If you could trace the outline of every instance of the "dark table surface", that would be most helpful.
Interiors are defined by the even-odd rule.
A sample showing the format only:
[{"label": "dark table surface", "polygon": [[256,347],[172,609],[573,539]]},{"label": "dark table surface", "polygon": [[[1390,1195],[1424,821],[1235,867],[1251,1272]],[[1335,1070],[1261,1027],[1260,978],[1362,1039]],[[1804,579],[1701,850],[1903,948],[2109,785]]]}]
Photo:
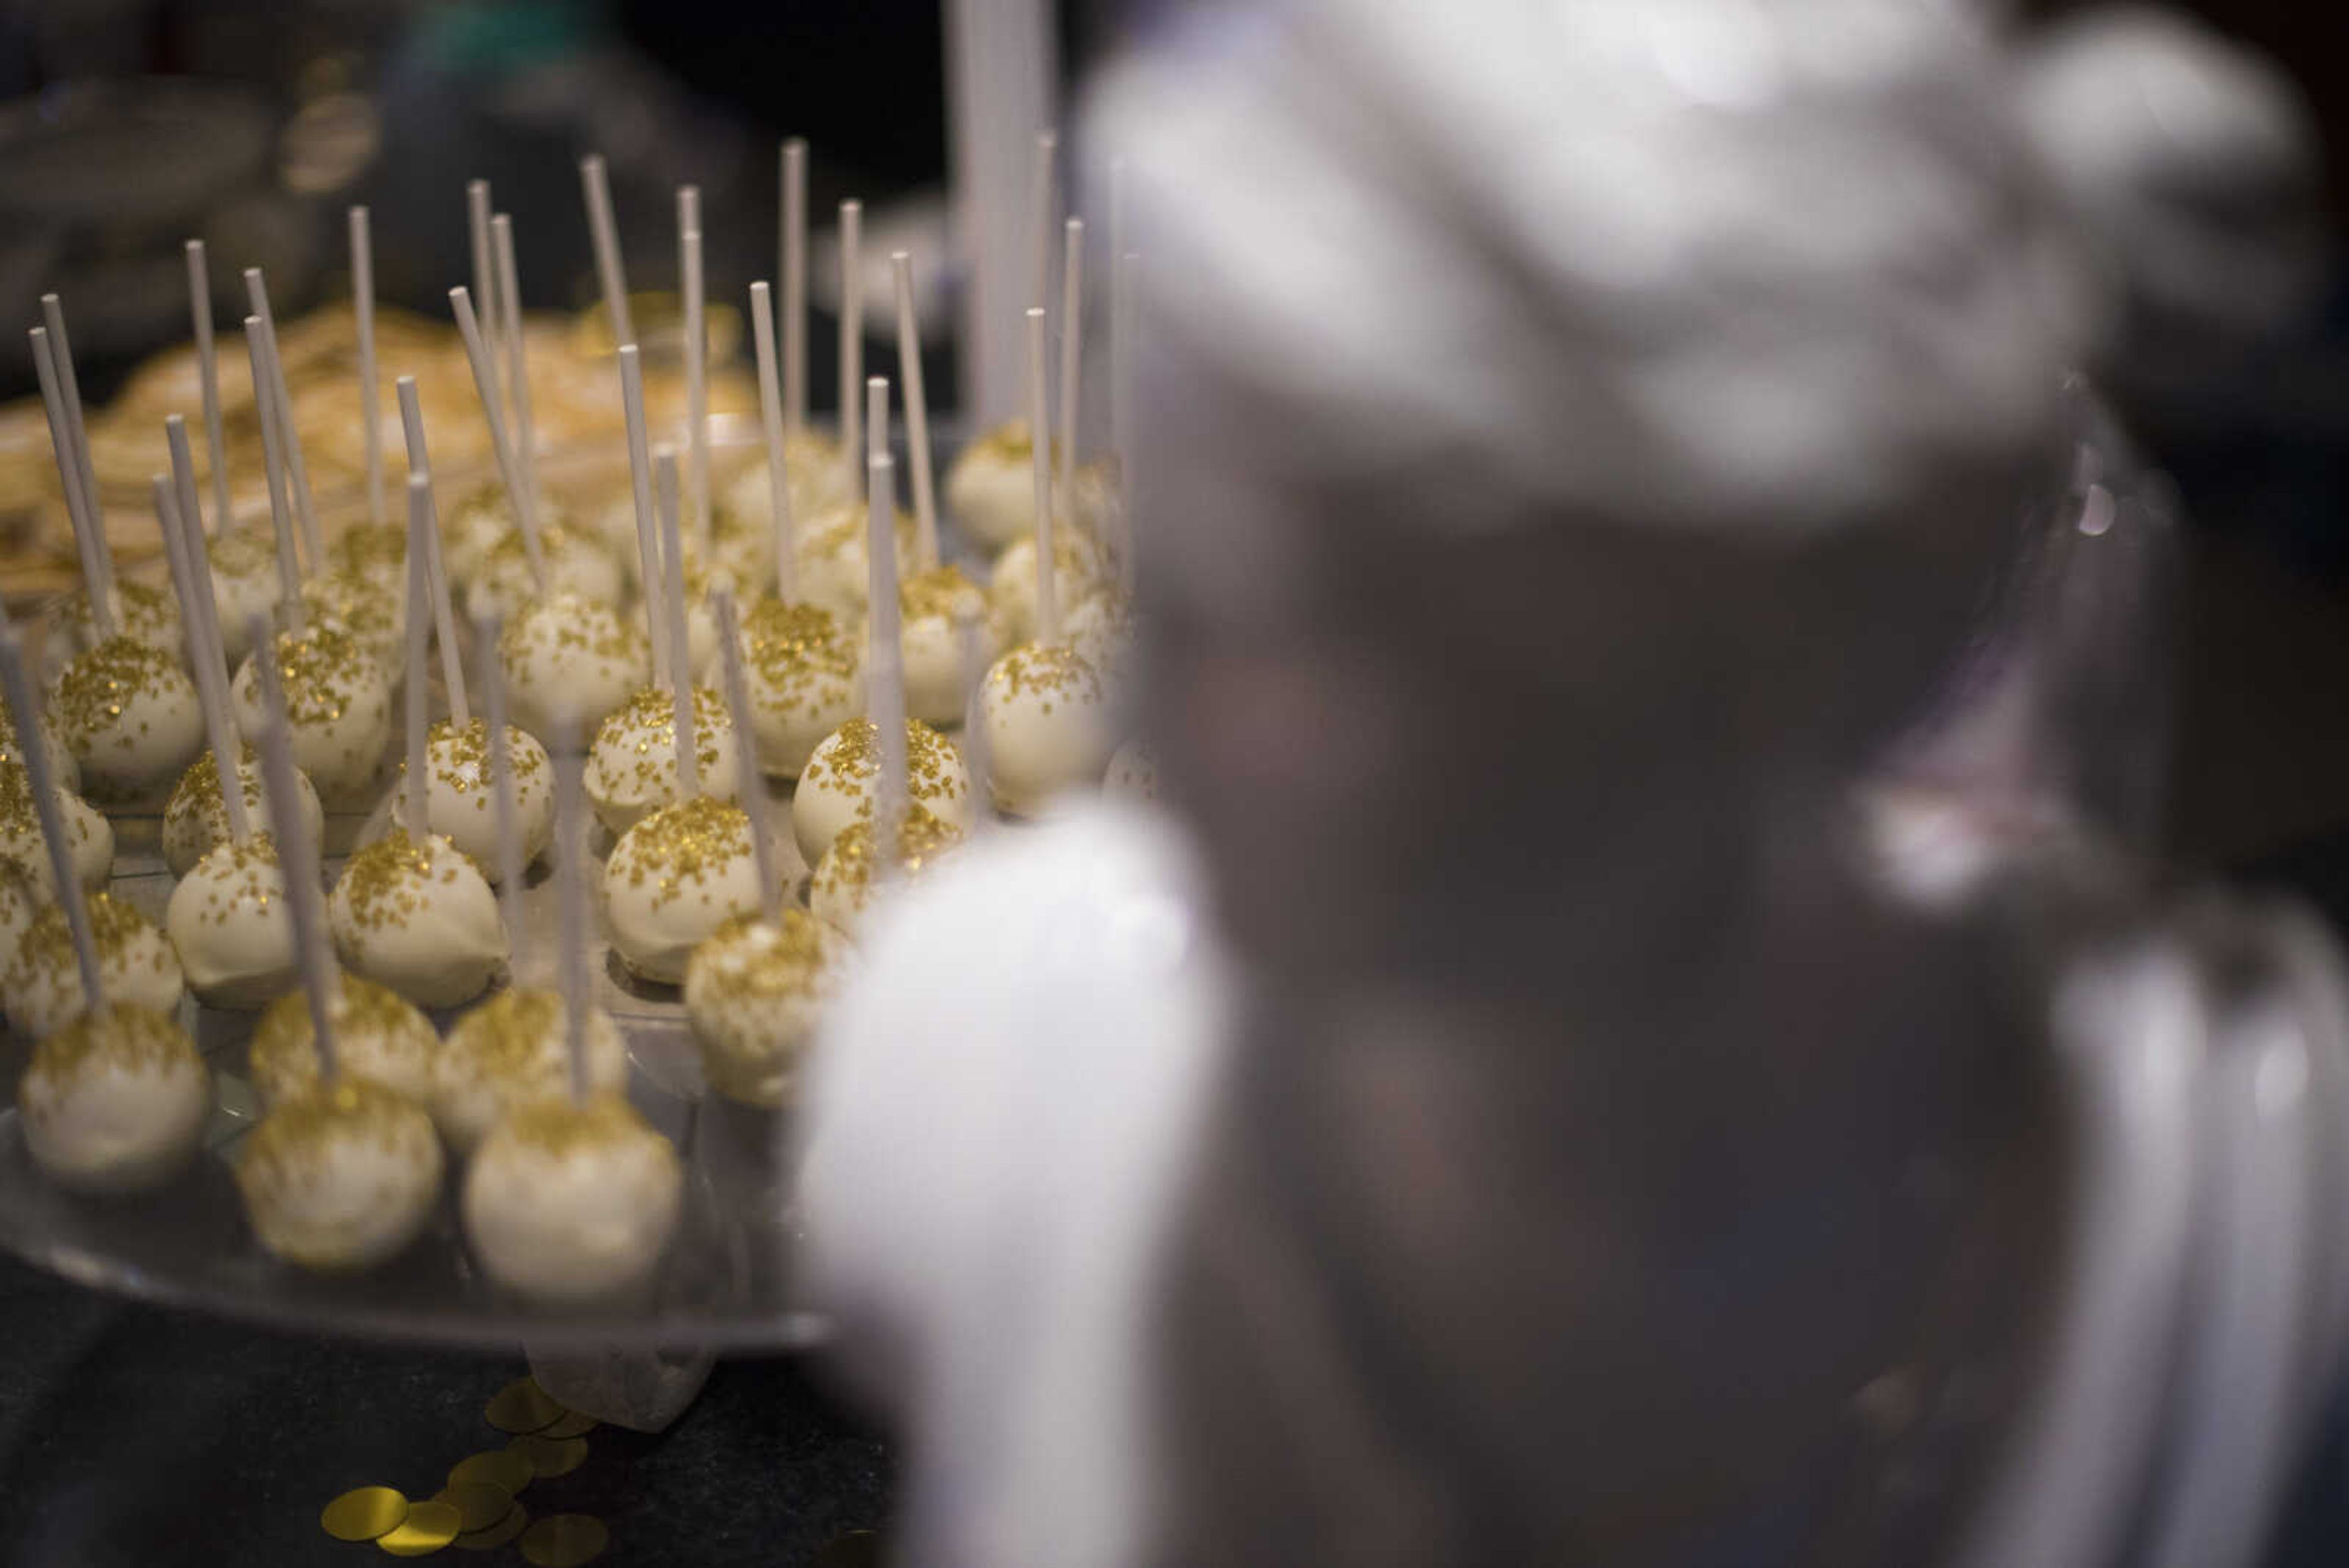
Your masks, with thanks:
[{"label": "dark table surface", "polygon": [[[384,1483],[428,1498],[457,1460],[507,1441],[483,1419],[489,1397],[525,1370],[521,1360],[285,1335],[103,1297],[0,1258],[0,1568],[171,1568],[177,1564],[353,1565],[389,1560],[371,1546],[339,1543],[324,1534],[317,1516],[326,1501],[351,1487]],[[534,1515],[575,1511],[600,1517],[612,1532],[611,1564],[805,1564],[848,1532],[878,1526],[887,1511],[891,1468],[884,1444],[825,1397],[789,1359],[720,1362],[699,1398],[667,1433],[652,1438],[603,1427],[588,1435],[589,1459],[572,1474],[533,1483],[523,1498]],[[453,1561],[521,1563],[512,1545],[485,1553],[450,1552]]]}]

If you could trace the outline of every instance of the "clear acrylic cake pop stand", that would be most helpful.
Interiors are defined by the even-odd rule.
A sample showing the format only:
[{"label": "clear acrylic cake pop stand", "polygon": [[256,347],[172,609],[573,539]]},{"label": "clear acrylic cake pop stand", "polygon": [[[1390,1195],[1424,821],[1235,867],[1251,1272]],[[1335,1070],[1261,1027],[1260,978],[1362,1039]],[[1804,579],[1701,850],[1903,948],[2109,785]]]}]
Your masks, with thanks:
[{"label": "clear acrylic cake pop stand", "polygon": [[[675,1141],[688,1174],[681,1221],[657,1281],[637,1299],[594,1310],[551,1312],[504,1293],[471,1260],[456,1209],[460,1168],[453,1161],[435,1218],[416,1242],[388,1263],[357,1276],[320,1276],[276,1261],[254,1240],[231,1176],[233,1157],[260,1114],[244,1064],[254,1015],[186,1003],[183,1017],[213,1073],[216,1103],[201,1158],[166,1190],[120,1199],[78,1198],[48,1182],[26,1152],[12,1092],[32,1049],[20,1036],[0,1032],[0,1081],[10,1092],[0,1110],[0,1248],[80,1283],[160,1303],[197,1308],[291,1330],[503,1349],[525,1341],[535,1354],[587,1375],[623,1353],[638,1372],[659,1352],[797,1349],[823,1338],[823,1322],[793,1303],[789,1265],[795,1234],[788,1115],[757,1110],[707,1092],[676,988],[641,985],[624,973],[590,921],[591,965],[599,1002],[614,1014],[629,1043],[631,1100],[653,1125]],[[160,852],[160,822],[165,792],[110,815],[119,841],[111,891],[160,924],[173,882]],[[625,480],[625,452],[607,448],[560,455],[542,465],[542,482],[553,492],[616,493]],[[525,895],[525,977],[542,983],[554,972],[556,919],[553,884],[543,863],[533,868]],[[379,827],[379,806],[327,814],[327,872]],[[790,831],[789,790],[774,784],[761,804],[792,887],[806,874]],[[712,421],[722,475],[747,457],[747,421]],[[443,511],[488,476],[450,473],[437,486]],[[610,836],[591,826],[595,887]],[[460,1008],[435,1016],[444,1033]]]}]

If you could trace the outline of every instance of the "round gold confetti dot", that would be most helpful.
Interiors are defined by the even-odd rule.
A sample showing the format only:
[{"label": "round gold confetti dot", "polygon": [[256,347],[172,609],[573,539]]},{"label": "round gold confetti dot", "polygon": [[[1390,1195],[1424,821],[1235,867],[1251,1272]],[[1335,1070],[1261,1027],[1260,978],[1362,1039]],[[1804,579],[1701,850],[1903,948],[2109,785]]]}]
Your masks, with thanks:
[{"label": "round gold confetti dot", "polygon": [[385,1486],[368,1486],[349,1490],[333,1500],[321,1512],[321,1523],[327,1534],[345,1542],[367,1542],[381,1537],[399,1526],[409,1511],[409,1501],[399,1490]]},{"label": "round gold confetti dot", "polygon": [[599,1520],[584,1514],[560,1514],[543,1519],[531,1525],[521,1537],[521,1554],[536,1568],[577,1568],[600,1554],[608,1543],[608,1532]]},{"label": "round gold confetti dot", "polygon": [[595,1428],[599,1423],[593,1417],[575,1412],[567,1412],[552,1424],[532,1435],[543,1438],[558,1439],[582,1438]]},{"label": "round gold confetti dot", "polygon": [[580,1437],[558,1439],[532,1435],[515,1438],[508,1446],[509,1449],[522,1455],[530,1463],[534,1479],[549,1479],[570,1473],[585,1462],[589,1451],[587,1442]]},{"label": "round gold confetti dot", "polygon": [[452,1490],[470,1484],[491,1483],[511,1494],[517,1494],[533,1480],[534,1473],[527,1456],[512,1449],[499,1449],[477,1453],[460,1462],[449,1472],[448,1486]]},{"label": "round gold confetti dot", "polygon": [[461,1521],[459,1510],[449,1503],[429,1501],[410,1504],[406,1518],[399,1526],[376,1542],[380,1550],[396,1556],[420,1556],[441,1550],[456,1539]]},{"label": "round gold confetti dot", "polygon": [[537,1432],[567,1413],[530,1377],[525,1376],[510,1383],[490,1400],[484,1414],[490,1425],[511,1435]]},{"label": "round gold confetti dot", "polygon": [[455,1507],[460,1515],[460,1532],[471,1532],[487,1530],[503,1521],[515,1502],[511,1489],[492,1481],[475,1481],[453,1484],[431,1500]]},{"label": "round gold confetti dot", "polygon": [[453,1544],[460,1549],[470,1551],[491,1551],[505,1545],[522,1534],[530,1523],[530,1516],[526,1508],[518,1502],[512,1506],[504,1519],[487,1530],[459,1534]]}]

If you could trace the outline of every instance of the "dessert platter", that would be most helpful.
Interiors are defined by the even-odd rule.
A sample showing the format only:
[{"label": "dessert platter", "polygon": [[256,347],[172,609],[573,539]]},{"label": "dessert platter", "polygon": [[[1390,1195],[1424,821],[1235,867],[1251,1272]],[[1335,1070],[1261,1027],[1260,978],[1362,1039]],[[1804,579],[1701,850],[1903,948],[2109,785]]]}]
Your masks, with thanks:
[{"label": "dessert platter", "polygon": [[[351,306],[278,328],[261,269],[247,270],[243,354],[214,339],[204,255],[190,242],[192,346],[164,356],[100,416],[82,408],[60,298],[30,332],[78,586],[0,622],[0,1247],[87,1284],[312,1330],[496,1345],[791,1347],[823,1332],[792,1299],[792,1100],[802,1058],[876,911],[975,834],[1010,830],[1090,790],[1154,794],[1147,753],[1120,742],[1133,563],[1115,453],[1080,462],[1084,224],[1042,218],[1038,254],[1062,242],[1058,308],[1028,310],[1028,417],[953,448],[929,422],[914,328],[912,256],[893,254],[900,386],[864,375],[857,204],[843,203],[841,422],[819,431],[804,409],[805,147],[786,145],[781,289],[750,288],[754,406],[711,412],[712,388],[743,383],[710,357],[698,192],[680,190],[676,345],[639,344],[600,160],[581,169],[604,307],[593,335],[524,317],[509,220],[472,184],[471,281],[450,291],[453,331],[412,320],[378,334],[367,210],[351,210]],[[1131,337],[1130,257],[1113,255],[1107,308],[1112,405]]]}]

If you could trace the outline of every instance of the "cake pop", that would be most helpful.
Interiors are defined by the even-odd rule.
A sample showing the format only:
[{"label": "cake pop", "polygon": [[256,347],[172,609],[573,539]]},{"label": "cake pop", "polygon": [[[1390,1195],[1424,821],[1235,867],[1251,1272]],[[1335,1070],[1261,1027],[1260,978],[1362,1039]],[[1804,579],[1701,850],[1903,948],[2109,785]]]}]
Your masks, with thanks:
[{"label": "cake pop", "polygon": [[[173,1016],[184,996],[183,973],[176,953],[164,933],[135,908],[99,892],[87,894],[87,911],[103,997],[109,1002],[129,1004]],[[23,1035],[40,1039],[84,1011],[86,997],[76,972],[76,950],[66,906],[62,900],[40,910],[19,940],[16,953],[0,982],[0,998],[10,1023]]]},{"label": "cake pop", "polygon": [[[78,765],[53,716],[45,710],[34,715],[34,725],[49,761],[52,774],[61,790],[69,794],[78,793],[80,786]],[[0,763],[20,762],[16,718],[0,703]]]},{"label": "cake pop", "polygon": [[[160,842],[166,863],[173,876],[183,876],[214,846],[230,839],[226,805],[213,752],[208,748],[188,767],[167,803],[160,829]],[[268,815],[257,754],[249,743],[239,742],[240,759],[236,767],[243,807],[254,820],[265,820]],[[316,849],[323,846],[324,811],[315,788],[296,772],[297,806],[302,829]]]},{"label": "cake pop", "polygon": [[55,688],[54,702],[58,722],[84,781],[95,794],[115,798],[130,797],[184,769],[202,743],[202,722],[192,684],[173,655],[119,634],[68,662]]},{"label": "cake pop", "polygon": [[[328,1001],[329,1027],[337,1066],[345,1075],[373,1080],[420,1106],[429,1103],[432,1064],[441,1043],[429,1020],[416,1006],[386,987],[352,973],[337,970]],[[320,1075],[315,1025],[306,993],[297,990],[281,996],[262,1012],[248,1048],[248,1074],[264,1106],[270,1108],[314,1085]]]},{"label": "cake pop", "polygon": [[39,1041],[17,1085],[16,1097],[27,1151],[49,1179],[78,1191],[113,1196],[150,1189],[176,1177],[196,1155],[212,1104],[210,1076],[191,1041],[168,1012],[118,1000],[80,1013]]},{"label": "cake pop", "polygon": [[1031,480],[1033,438],[1029,422],[1014,419],[988,431],[965,445],[949,466],[946,478],[945,496],[948,509],[967,537],[997,554],[1019,541],[1032,536],[1036,523]]},{"label": "cake pop", "polygon": [[[1037,815],[1064,791],[1098,784],[1112,744],[1102,683],[1092,665],[1061,639],[1059,581],[1040,564],[1058,556],[1050,482],[1042,452],[1032,452],[1031,482],[1040,546],[1035,557],[1036,640],[1015,647],[991,667],[979,692],[976,722],[986,729],[995,805],[1016,815]],[[1044,337],[1042,311],[1028,312],[1030,418],[1040,424],[1044,407]]]},{"label": "cake pop", "polygon": [[[584,856],[577,785],[566,775],[559,806],[563,843],[557,857],[560,992],[536,1010],[557,1026],[500,1054],[499,1061],[522,1063],[522,1072],[508,1074],[496,1122],[476,1148],[462,1195],[461,1210],[472,1251],[493,1279],[532,1300],[554,1304],[583,1304],[628,1294],[655,1271],[678,1220],[683,1174],[673,1147],[638,1117],[599,1067],[595,1021],[604,1016],[589,1005],[580,862]],[[531,1089],[547,1033],[553,1033],[559,1079],[552,1088]]]},{"label": "cake pop", "polygon": [[699,794],[651,813],[622,835],[606,862],[600,896],[616,952],[629,971],[647,981],[673,984],[682,981],[691,950],[731,917],[757,912],[761,905],[748,815],[735,805]]},{"label": "cake pop", "polygon": [[186,984],[202,1002],[222,1009],[256,1009],[296,985],[298,968],[286,902],[285,877],[273,840],[266,835],[250,834],[218,843],[176,884],[167,906],[163,926],[182,969]]},{"label": "cake pop", "polygon": [[[264,627],[253,628],[248,639],[256,648],[274,647],[274,659],[269,661],[271,682],[280,685],[287,703],[295,765],[325,800],[347,801],[364,793],[377,776],[391,731],[391,688],[382,665],[353,638],[329,626],[321,625],[269,636]],[[263,721],[261,692],[264,659],[256,652],[239,669],[231,688],[232,701],[240,731],[249,739],[256,736]]]},{"label": "cake pop", "polygon": [[589,731],[647,683],[651,674],[649,646],[641,629],[608,605],[564,594],[529,606],[502,629],[498,649],[517,725],[551,744]]},{"label": "cake pop", "polygon": [[[1008,646],[1036,639],[1040,636],[1038,597],[1038,551],[1033,534],[1014,542],[999,558],[988,585],[996,638]],[[1065,608],[1076,606],[1093,594],[1101,579],[1102,563],[1098,550],[1086,536],[1055,525],[1053,551],[1055,565],[1054,587],[1059,604]]]},{"label": "cake pop", "polygon": [[918,805],[908,805],[900,815],[894,856],[884,856],[877,847],[888,837],[871,814],[858,818],[835,838],[812,874],[809,886],[810,909],[823,923],[851,938],[859,934],[867,909],[892,880],[912,881],[925,874],[964,841],[964,832],[944,822]]},{"label": "cake pop", "polygon": [[[44,900],[55,897],[55,886],[27,769],[21,761],[0,762],[0,859],[14,863],[26,873]],[[70,861],[81,884],[93,889],[103,888],[110,877],[115,848],[115,832],[106,817],[78,796],[58,790],[55,802]]]},{"label": "cake pop", "polygon": [[[408,643],[407,748],[399,826],[350,857],[330,897],[329,917],[335,945],[344,962],[422,1006],[453,1006],[480,994],[508,951],[496,901],[480,868],[445,837],[429,831],[424,616],[413,617]],[[409,484],[410,599],[420,607],[429,598],[426,532],[429,525],[429,479],[412,473]]]},{"label": "cake pop", "polygon": [[868,530],[874,544],[868,558],[876,611],[870,622],[865,676],[868,717],[845,723],[817,747],[802,770],[792,804],[792,831],[803,857],[812,866],[848,825],[868,810],[882,767],[883,724],[902,725],[911,799],[958,832],[968,828],[973,797],[962,759],[949,742],[919,720],[884,718],[885,711],[902,716],[905,707],[896,596],[885,586],[894,581],[895,539],[889,524],[891,462],[885,454],[869,458]]},{"label": "cake pop", "polygon": [[572,594],[593,602],[617,603],[626,583],[621,566],[598,539],[563,525],[543,525],[539,539],[544,582],[543,588],[525,551],[523,535],[518,529],[506,532],[482,553],[470,576],[466,600],[467,614],[477,618],[492,614],[504,620],[546,592]]},{"label": "cake pop", "polygon": [[[435,1122],[452,1148],[471,1152],[501,1117],[520,1106],[564,1093],[568,1069],[565,1049],[567,1013],[562,995],[549,990],[516,988],[499,992],[459,1019],[432,1061],[429,1099]],[[586,1046],[592,1083],[599,1090],[617,1091],[626,1085],[627,1066],[626,1039],[607,1011],[593,1006],[586,1020]]]},{"label": "cake pop", "polygon": [[339,1027],[360,1013],[354,1033],[369,1037],[359,1059],[412,1079],[420,1024],[366,990],[355,992],[335,975],[317,898],[318,865],[301,841],[288,802],[294,794],[290,733],[272,681],[261,748],[280,833],[290,845],[287,884],[310,1026],[306,1040],[282,1023],[255,1044],[255,1070],[269,1111],[241,1147],[233,1174],[254,1234],[270,1253],[304,1268],[333,1273],[363,1270],[398,1253],[423,1228],[437,1200],[445,1161],[429,1117],[414,1099],[378,1078],[349,1071]]}]

